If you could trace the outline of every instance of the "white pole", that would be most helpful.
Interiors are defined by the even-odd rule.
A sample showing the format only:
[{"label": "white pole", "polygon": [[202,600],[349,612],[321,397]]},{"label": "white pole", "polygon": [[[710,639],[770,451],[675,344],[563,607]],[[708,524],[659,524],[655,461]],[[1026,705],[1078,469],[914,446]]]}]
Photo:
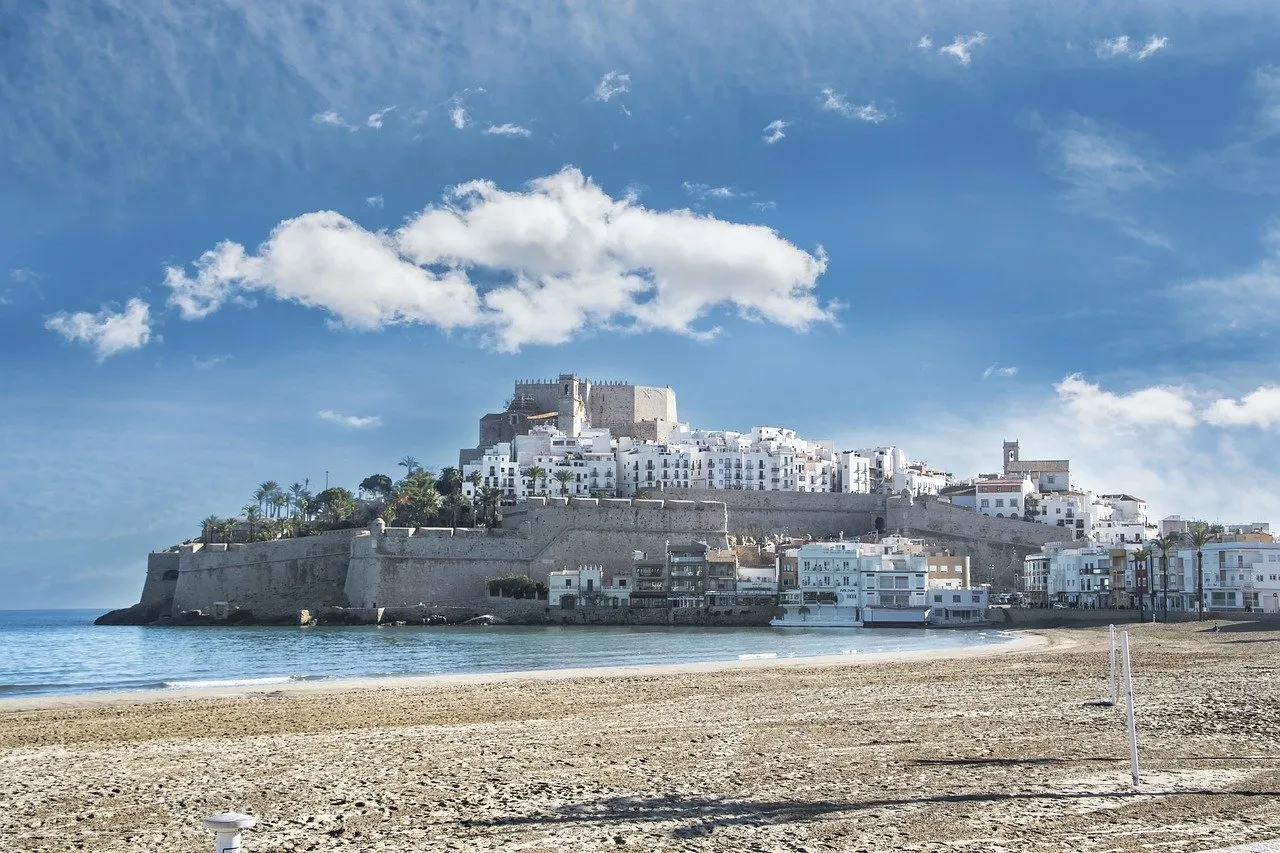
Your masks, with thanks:
[{"label": "white pole", "polygon": [[229,812],[214,815],[205,819],[203,823],[205,829],[213,831],[215,835],[215,853],[238,853],[242,850],[241,843],[241,831],[253,827],[256,823],[256,818],[240,813]]},{"label": "white pole", "polygon": [[1139,785],[1139,766],[1135,712],[1132,677],[1132,672],[1128,631],[1123,631],[1121,637],[1123,656],[1123,668],[1127,706],[1127,717],[1131,771],[1133,783],[1135,787]]},{"label": "white pole", "polygon": [[1109,632],[1110,683],[1111,691],[1111,703],[1114,707],[1118,702],[1117,663],[1117,637],[1115,625],[1109,625]]}]

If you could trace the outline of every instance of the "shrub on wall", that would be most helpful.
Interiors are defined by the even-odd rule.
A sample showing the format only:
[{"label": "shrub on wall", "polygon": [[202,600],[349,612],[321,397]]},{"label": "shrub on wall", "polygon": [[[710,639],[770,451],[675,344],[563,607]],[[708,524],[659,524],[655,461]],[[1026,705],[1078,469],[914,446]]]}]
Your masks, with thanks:
[{"label": "shrub on wall", "polygon": [[488,580],[489,595],[522,599],[536,599],[545,597],[547,591],[545,585],[522,575],[509,575]]}]

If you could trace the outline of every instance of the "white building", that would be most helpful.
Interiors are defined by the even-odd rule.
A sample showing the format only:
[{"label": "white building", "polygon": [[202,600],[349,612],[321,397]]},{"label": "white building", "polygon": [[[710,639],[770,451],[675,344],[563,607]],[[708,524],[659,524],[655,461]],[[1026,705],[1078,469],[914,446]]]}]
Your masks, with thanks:
[{"label": "white building", "polygon": [[776,566],[758,567],[740,567],[737,570],[736,592],[740,595],[776,595],[778,591],[778,572]]},{"label": "white building", "polygon": [[582,566],[576,569],[553,571],[548,575],[548,605],[562,609],[572,609],[585,606],[629,607],[630,591],[626,578],[615,578],[615,583],[605,586],[602,566]]},{"label": "white building", "polygon": [[[503,443],[486,449],[479,459],[463,466],[462,471],[463,480],[462,489],[464,497],[474,502],[482,489],[487,487],[499,490],[505,499],[514,500],[525,497],[524,488],[518,466],[512,458],[509,444]],[[472,483],[472,475],[477,472],[481,475],[479,487]]]},{"label": "white building", "polygon": [[[1204,606],[1207,611],[1280,612],[1280,543],[1248,541],[1227,541],[1206,544],[1202,549]],[[1191,612],[1196,611],[1197,583],[1196,549],[1185,546],[1170,554],[1169,609]],[[1162,571],[1158,569],[1154,572],[1157,601],[1163,601]]]},{"label": "white building", "polygon": [[982,478],[974,481],[974,501],[977,512],[986,516],[1021,519],[1026,511],[1027,500],[1034,492],[1034,485],[1028,475]]},{"label": "white building", "polygon": [[855,451],[845,451],[840,453],[837,468],[837,487],[833,490],[845,493],[867,494],[871,492],[870,460],[860,455]]}]

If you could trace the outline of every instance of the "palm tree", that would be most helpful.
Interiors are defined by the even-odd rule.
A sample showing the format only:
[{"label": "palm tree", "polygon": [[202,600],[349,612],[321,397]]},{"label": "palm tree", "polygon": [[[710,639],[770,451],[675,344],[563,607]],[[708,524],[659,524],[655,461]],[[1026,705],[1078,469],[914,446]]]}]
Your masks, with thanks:
[{"label": "palm tree", "polygon": [[560,483],[562,495],[568,495],[568,483],[572,482],[575,476],[573,472],[566,469],[561,469],[554,472],[553,477]]},{"label": "palm tree", "polygon": [[204,544],[210,544],[220,525],[220,519],[215,515],[211,515],[202,520],[201,525],[202,532],[201,537]]},{"label": "palm tree", "polygon": [[271,499],[272,513],[273,518],[280,518],[282,514],[282,510],[288,506],[288,498],[283,491],[277,488],[274,492]]},{"label": "palm tree", "polygon": [[528,475],[533,485],[535,496],[537,493],[537,485],[540,480],[543,482],[545,492],[545,481],[547,474],[546,470],[542,467],[538,465],[534,465],[529,468]]},{"label": "palm tree", "polygon": [[1161,608],[1166,622],[1167,622],[1168,601],[1168,581],[1169,553],[1176,548],[1180,541],[1178,534],[1170,533],[1158,537],[1152,541],[1152,545],[1161,555],[1162,579],[1161,585],[1162,595],[1162,604]]},{"label": "palm tree", "polygon": [[1195,525],[1189,532],[1187,539],[1189,544],[1196,548],[1196,580],[1197,618],[1203,621],[1203,546],[1218,540],[1221,533],[1221,527],[1201,523]]},{"label": "palm tree", "polygon": [[248,541],[254,541],[256,525],[261,519],[262,515],[259,507],[253,504],[247,504],[242,510],[248,525]]},{"label": "palm tree", "polygon": [[[1141,564],[1149,561],[1152,551],[1146,547],[1133,552],[1133,556],[1135,576],[1135,586],[1137,586],[1136,582],[1138,569]],[[1140,589],[1137,596],[1140,611],[1142,607],[1142,594]],[[1147,581],[1149,585],[1151,581],[1149,567],[1148,567]]]},{"label": "palm tree", "polygon": [[399,462],[397,466],[406,468],[406,479],[409,477],[419,469],[419,464],[415,458],[410,456],[407,456]]},{"label": "palm tree", "polygon": [[480,491],[478,501],[484,512],[490,527],[496,525],[496,509],[502,497],[502,493],[498,489],[488,486],[484,486]]},{"label": "palm tree", "polygon": [[459,492],[455,491],[447,494],[443,500],[443,507],[449,511],[451,520],[451,526],[457,529],[460,512],[467,503],[467,499]]},{"label": "palm tree", "polygon": [[276,481],[270,480],[262,483],[254,494],[255,499],[259,502],[259,511],[265,513],[274,499],[274,494],[280,490],[279,484]]},{"label": "palm tree", "polygon": [[220,534],[223,542],[228,543],[232,542],[237,525],[236,519],[232,518],[228,518],[220,521],[218,528]]},{"label": "palm tree", "polygon": [[462,472],[458,468],[452,467],[446,467],[441,472],[438,485],[443,484],[443,493],[448,494],[459,494],[462,488],[463,480]]},{"label": "palm tree", "polygon": [[268,494],[264,483],[256,489],[252,494],[252,496],[257,503],[260,513],[263,509]]}]

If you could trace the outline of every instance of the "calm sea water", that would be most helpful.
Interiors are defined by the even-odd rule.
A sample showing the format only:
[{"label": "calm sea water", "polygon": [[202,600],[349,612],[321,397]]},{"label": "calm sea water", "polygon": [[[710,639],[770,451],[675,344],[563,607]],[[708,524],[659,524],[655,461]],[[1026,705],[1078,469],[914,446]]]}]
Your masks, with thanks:
[{"label": "calm sea water", "polygon": [[46,610],[42,611],[0,611],[0,698],[25,695],[283,683],[294,680],[499,672],[543,669],[734,660],[747,656],[793,657],[961,647],[1002,642],[1010,637],[999,631],[951,631],[896,629],[649,628],[641,627],[311,627],[157,628],[92,626],[99,610]]}]

